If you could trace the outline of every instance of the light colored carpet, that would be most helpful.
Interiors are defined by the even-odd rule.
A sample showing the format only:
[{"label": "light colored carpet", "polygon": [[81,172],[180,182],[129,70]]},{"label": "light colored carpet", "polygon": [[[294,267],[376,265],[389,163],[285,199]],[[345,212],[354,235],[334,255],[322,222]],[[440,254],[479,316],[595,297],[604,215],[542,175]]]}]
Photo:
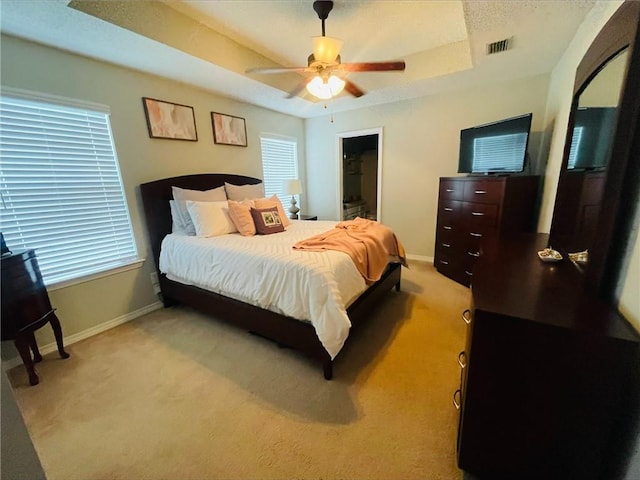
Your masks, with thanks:
[{"label": "light colored carpet", "polygon": [[8,373],[23,417],[49,480],[100,479],[462,479],[462,472],[456,467],[455,452],[458,416],[451,399],[461,376],[455,357],[464,347],[465,327],[459,316],[469,303],[469,290],[436,273],[431,265],[412,261],[409,269],[403,268],[402,292],[390,291],[370,321],[354,334],[335,362],[333,381],[324,380],[320,365],[300,354],[183,307],[160,310],[68,347],[72,358],[62,361],[52,352],[38,367],[41,384],[30,388],[22,365]]}]

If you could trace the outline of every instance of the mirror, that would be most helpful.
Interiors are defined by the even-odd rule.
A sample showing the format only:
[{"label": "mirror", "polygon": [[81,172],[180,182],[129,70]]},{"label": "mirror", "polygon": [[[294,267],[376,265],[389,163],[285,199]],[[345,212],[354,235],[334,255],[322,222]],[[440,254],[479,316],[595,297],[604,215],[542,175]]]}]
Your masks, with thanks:
[{"label": "mirror", "polygon": [[567,138],[568,156],[565,160],[564,168],[559,180],[558,191],[551,230],[551,244],[556,248],[560,248],[566,253],[576,253],[570,257],[580,266],[584,266],[588,260],[588,251],[592,246],[597,227],[612,144],[615,133],[620,101],[628,60],[628,50],[624,49],[608,61],[597,73],[577,97],[572,115],[573,127]]},{"label": "mirror", "polygon": [[[617,297],[616,289],[629,257],[628,253],[635,244],[635,221],[640,211],[640,140],[640,126],[638,120],[640,113],[640,2],[624,1],[620,5],[595,38],[577,67],[572,107],[564,150],[563,166],[560,173],[549,242],[564,254],[588,249],[588,263],[581,269],[587,291],[606,301],[615,301]],[[603,158],[593,147],[592,168],[569,168],[574,126],[578,126],[580,108],[610,107],[615,104],[615,123]],[[600,90],[606,84],[615,86],[606,93],[619,100],[615,103],[605,98]],[[577,160],[572,165],[585,165],[587,157],[583,160]],[[609,84],[608,76],[616,80]]]}]

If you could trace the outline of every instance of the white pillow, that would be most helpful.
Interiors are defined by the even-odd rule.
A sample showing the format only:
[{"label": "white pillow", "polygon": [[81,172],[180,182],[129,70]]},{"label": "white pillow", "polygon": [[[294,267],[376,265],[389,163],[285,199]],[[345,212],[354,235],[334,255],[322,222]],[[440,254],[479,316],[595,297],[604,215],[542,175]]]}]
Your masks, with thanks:
[{"label": "white pillow", "polygon": [[210,190],[205,191],[185,189],[178,187],[172,185],[172,193],[182,220],[182,224],[187,235],[196,235],[195,227],[186,206],[186,200],[205,202],[227,201],[224,185]]},{"label": "white pillow", "polygon": [[211,237],[225,234],[238,232],[238,231],[229,214],[229,210],[227,201],[208,202],[202,202],[187,200],[186,205],[195,228],[195,235],[201,237]]},{"label": "white pillow", "polygon": [[225,182],[225,188],[227,199],[235,201],[242,201],[248,199],[262,198],[265,196],[264,191],[264,185],[263,183],[248,185],[235,185]]},{"label": "white pillow", "polygon": [[172,233],[186,235],[186,231],[183,219],[181,213],[178,208],[177,204],[175,200],[169,200],[170,206],[172,222]]}]

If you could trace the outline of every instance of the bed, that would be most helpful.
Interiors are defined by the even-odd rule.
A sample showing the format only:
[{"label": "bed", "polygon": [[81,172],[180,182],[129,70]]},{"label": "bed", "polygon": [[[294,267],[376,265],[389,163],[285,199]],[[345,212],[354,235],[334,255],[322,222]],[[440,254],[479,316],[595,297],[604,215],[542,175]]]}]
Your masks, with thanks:
[{"label": "bed", "polygon": [[[271,309],[262,308],[255,304],[210,290],[203,284],[186,284],[179,278],[160,272],[162,243],[166,240],[165,246],[171,244],[172,219],[169,201],[173,198],[172,186],[194,190],[207,190],[222,186],[226,183],[237,185],[255,185],[261,183],[259,179],[240,175],[211,173],[167,178],[139,185],[150,242],[156,266],[163,303],[167,307],[177,304],[182,304],[236,325],[255,334],[273,340],[280,345],[293,348],[320,362],[323,368],[324,377],[328,380],[333,377],[333,363],[337,354],[334,350],[331,354],[319,338],[312,321],[302,321]],[[375,305],[392,289],[400,291],[401,263],[389,263],[379,280],[368,286],[355,299],[351,299],[346,314],[351,325],[347,339],[351,338],[359,325],[366,320]],[[293,235],[297,230],[304,231],[302,227],[291,228]],[[313,222],[300,222],[307,225],[309,230]],[[167,248],[163,259],[166,268]],[[199,240],[189,240],[196,245]]]}]

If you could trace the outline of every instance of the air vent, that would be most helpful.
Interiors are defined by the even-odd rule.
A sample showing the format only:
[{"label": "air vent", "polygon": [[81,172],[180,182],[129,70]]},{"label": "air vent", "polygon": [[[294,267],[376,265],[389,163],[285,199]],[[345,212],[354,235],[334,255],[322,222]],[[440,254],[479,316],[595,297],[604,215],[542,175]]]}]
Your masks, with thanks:
[{"label": "air vent", "polygon": [[486,45],[486,51],[487,55],[490,55],[502,52],[510,49],[512,45],[512,37],[490,43]]}]

